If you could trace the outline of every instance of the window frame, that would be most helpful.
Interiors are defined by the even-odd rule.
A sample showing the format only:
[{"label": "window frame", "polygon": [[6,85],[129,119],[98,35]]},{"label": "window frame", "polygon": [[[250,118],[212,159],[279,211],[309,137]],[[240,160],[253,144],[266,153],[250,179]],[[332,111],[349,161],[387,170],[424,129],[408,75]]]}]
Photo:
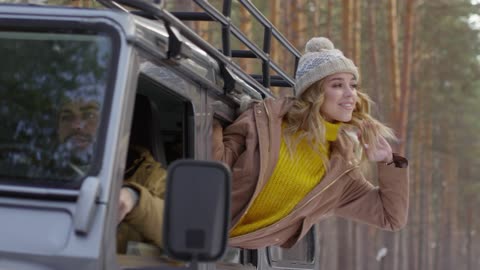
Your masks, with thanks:
[{"label": "window frame", "polygon": [[311,253],[312,259],[310,262],[306,262],[289,260],[274,260],[272,257],[272,248],[278,248],[284,251],[284,250],[288,251],[291,249],[287,249],[279,247],[267,247],[265,251],[266,256],[269,264],[272,268],[279,269],[314,269],[317,262],[316,260],[317,246],[316,244],[317,234],[313,226],[306,235],[295,245],[291,248],[294,248],[303,241],[307,241],[307,249],[305,252]]},{"label": "window frame", "polygon": [[[179,156],[169,162],[167,157],[167,164],[160,164],[166,169],[170,163],[178,159],[193,159],[195,156],[195,127],[194,102],[189,98],[183,95],[176,89],[162,83],[161,79],[141,71],[136,76],[137,82],[134,96],[139,94],[145,96],[149,101],[154,103],[157,107],[167,100],[175,103],[181,106],[182,116],[181,136],[182,138],[182,156]],[[116,253],[115,255],[121,267],[156,267],[169,266],[171,260],[165,257],[163,253],[158,256],[147,256],[128,254],[124,254]],[[134,121],[133,116],[135,108],[132,108],[131,115],[131,120]],[[142,56],[143,59],[149,59],[149,57]],[[162,65],[153,64],[157,67]],[[165,111],[160,111],[160,115]],[[139,51],[141,56],[143,52]],[[173,72],[169,68],[169,72]],[[133,125],[133,121],[129,125]]]}]

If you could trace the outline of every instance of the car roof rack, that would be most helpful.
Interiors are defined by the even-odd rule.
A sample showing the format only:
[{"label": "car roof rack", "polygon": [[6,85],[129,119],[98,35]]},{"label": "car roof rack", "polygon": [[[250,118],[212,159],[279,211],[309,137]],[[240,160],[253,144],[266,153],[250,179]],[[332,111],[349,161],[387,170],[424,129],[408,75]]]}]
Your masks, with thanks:
[{"label": "car roof rack", "polygon": [[[261,49],[251,40],[246,37],[230,20],[232,8],[232,0],[223,0],[222,12],[219,11],[206,0],[192,0],[204,11],[196,12],[170,12],[165,10],[163,0],[155,0],[151,2],[143,0],[96,0],[105,6],[129,12],[133,14],[151,19],[164,21],[166,29],[169,33],[169,57],[173,57],[179,54],[182,49],[182,43],[175,35],[170,26],[174,27],[191,42],[203,50],[218,62],[225,84],[225,91],[231,90],[236,83],[226,67],[232,69],[237,76],[259,91],[263,97],[273,95],[269,90],[270,86],[287,87],[294,87],[295,83],[294,76],[290,76],[286,71],[272,61],[270,57],[272,38],[276,39],[280,45],[294,57],[294,70],[295,72],[301,55],[298,51],[262,14],[249,0],[237,0],[264,28],[263,48]],[[181,21],[214,21],[221,24],[222,32],[222,48],[220,49],[214,47]],[[262,74],[248,74],[232,61],[231,57],[238,58],[259,58],[262,63]],[[230,42],[231,35],[235,36],[249,50],[232,50]],[[121,5],[130,7],[137,10],[125,10]],[[270,75],[270,69],[274,70],[278,75]]]}]

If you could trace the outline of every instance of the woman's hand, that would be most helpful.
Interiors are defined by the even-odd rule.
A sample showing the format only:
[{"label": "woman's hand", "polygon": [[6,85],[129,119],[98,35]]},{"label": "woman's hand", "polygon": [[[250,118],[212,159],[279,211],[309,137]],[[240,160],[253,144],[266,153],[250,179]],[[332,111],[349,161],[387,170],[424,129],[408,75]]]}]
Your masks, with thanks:
[{"label": "woman's hand", "polygon": [[389,163],[393,161],[393,158],[392,149],[390,145],[384,137],[380,136],[377,141],[375,145],[373,147],[367,144],[364,144],[364,146],[368,159],[373,162],[382,162]]}]

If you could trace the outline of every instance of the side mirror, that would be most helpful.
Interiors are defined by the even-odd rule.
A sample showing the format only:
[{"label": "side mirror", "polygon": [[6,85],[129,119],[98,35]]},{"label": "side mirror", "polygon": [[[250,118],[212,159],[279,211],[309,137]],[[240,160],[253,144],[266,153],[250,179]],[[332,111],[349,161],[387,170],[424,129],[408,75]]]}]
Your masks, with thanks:
[{"label": "side mirror", "polygon": [[215,261],[223,256],[227,245],[230,214],[230,187],[231,177],[230,170],[221,163],[210,161],[186,160],[178,160],[169,166],[167,181],[164,218],[164,248],[168,255],[177,260],[196,262],[206,262]]}]

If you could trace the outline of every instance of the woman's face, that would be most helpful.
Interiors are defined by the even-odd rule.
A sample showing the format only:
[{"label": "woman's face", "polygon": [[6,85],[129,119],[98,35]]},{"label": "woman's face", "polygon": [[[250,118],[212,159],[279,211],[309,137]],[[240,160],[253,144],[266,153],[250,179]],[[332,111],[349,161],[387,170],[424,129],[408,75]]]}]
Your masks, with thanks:
[{"label": "woman's face", "polygon": [[351,73],[337,73],[326,77],[323,86],[325,99],[320,109],[321,113],[326,120],[330,122],[347,122],[351,120],[353,111],[358,98],[356,89],[357,87],[357,81]]}]

